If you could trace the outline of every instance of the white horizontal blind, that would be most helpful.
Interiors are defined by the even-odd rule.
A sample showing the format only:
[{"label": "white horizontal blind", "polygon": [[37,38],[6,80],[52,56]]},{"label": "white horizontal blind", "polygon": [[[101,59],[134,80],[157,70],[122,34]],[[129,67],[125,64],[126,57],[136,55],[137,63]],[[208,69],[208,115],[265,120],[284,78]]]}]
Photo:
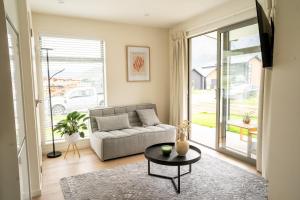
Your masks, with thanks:
[{"label": "white horizontal blind", "polygon": [[[89,108],[104,105],[105,96],[104,85],[104,41],[100,40],[89,40],[41,36],[40,38],[41,62],[43,77],[44,101],[43,135],[42,140],[43,144],[50,142],[52,139],[51,132],[50,109],[48,90],[47,59],[47,52],[45,48],[52,49],[48,51],[49,59],[50,76],[56,75],[51,79],[50,88],[51,86],[52,108],[54,125],[60,120],[64,118],[66,114],[75,110],[80,112],[87,113]],[[55,134],[55,140],[59,140],[61,139],[60,135]]]}]

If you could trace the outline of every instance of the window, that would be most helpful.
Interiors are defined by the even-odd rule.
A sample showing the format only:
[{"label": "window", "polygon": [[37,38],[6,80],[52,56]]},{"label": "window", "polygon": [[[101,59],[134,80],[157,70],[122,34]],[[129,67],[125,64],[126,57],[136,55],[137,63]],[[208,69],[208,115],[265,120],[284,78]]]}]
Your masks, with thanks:
[{"label": "window", "polygon": [[[43,78],[44,100],[44,120],[42,120],[44,131],[44,136],[42,140],[44,144],[52,140],[50,114],[50,105],[48,91],[47,51],[46,49],[48,49],[50,77],[52,76],[50,83],[53,118],[54,126],[57,122],[65,117],[67,113],[74,111],[88,113],[88,109],[97,106],[103,106],[105,102],[104,63],[104,41],[100,40],[89,40],[65,38],[43,36],[40,37],[41,57],[41,62]],[[55,139],[57,140],[62,139],[60,135],[55,134]]]}]

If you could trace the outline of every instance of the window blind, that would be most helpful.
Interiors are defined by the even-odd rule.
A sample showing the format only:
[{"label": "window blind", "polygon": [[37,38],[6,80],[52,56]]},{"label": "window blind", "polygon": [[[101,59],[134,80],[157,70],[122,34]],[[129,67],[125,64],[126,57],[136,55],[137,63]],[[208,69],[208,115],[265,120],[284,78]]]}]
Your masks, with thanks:
[{"label": "window blind", "polygon": [[[54,125],[60,120],[64,118],[69,112],[76,111],[88,114],[88,109],[94,107],[104,105],[105,97],[104,84],[104,66],[105,44],[103,40],[91,40],[67,38],[42,36],[40,38],[40,46],[41,64],[43,79],[44,113],[42,123],[43,130],[42,137],[42,143],[45,144],[51,141],[52,137],[51,133],[50,106],[48,91],[47,57],[47,52],[46,47],[48,50],[50,76],[52,76],[50,83],[53,118],[53,123]],[[60,140],[61,136],[55,133],[55,140]]]}]

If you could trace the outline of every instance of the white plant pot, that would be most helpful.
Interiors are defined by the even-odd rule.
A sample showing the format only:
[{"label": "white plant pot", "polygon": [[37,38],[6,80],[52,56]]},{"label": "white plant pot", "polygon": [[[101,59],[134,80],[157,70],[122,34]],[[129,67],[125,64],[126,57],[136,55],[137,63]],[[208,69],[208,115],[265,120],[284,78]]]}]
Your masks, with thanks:
[{"label": "white plant pot", "polygon": [[76,144],[77,142],[80,138],[80,137],[79,133],[75,133],[71,135],[65,134],[64,135],[65,141],[69,144]]}]

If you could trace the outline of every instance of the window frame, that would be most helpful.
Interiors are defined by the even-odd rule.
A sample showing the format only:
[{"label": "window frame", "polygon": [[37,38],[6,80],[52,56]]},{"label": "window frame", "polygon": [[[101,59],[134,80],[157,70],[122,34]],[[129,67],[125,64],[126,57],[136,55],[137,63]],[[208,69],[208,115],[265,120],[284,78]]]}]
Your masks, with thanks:
[{"label": "window frame", "polygon": [[[102,41],[103,43],[103,90],[104,102],[104,106],[107,106],[107,84],[106,79],[107,81],[106,64],[106,42],[104,39],[96,37],[91,37],[79,35],[77,36],[66,34],[61,34],[51,33],[39,32],[35,40],[36,58],[37,65],[36,66],[37,70],[38,94],[39,99],[43,99],[43,101],[45,97],[44,94],[43,71],[41,55],[41,42],[40,42],[42,37],[53,37],[57,38],[85,40],[96,41]],[[46,113],[44,104],[46,102],[39,104],[39,108],[40,112],[39,117],[40,125],[40,130],[41,144],[43,149],[43,153],[45,148],[47,149],[50,144],[52,144],[52,141],[49,141],[45,139],[45,134],[46,136],[45,129],[45,117]],[[88,132],[89,134],[84,138],[80,138],[81,141],[87,141],[82,145],[86,145],[85,143],[89,141],[89,135],[91,132],[90,123],[87,123],[88,128]],[[55,143],[61,143],[65,144],[65,142],[63,138],[59,138],[61,139],[55,139]]]}]

